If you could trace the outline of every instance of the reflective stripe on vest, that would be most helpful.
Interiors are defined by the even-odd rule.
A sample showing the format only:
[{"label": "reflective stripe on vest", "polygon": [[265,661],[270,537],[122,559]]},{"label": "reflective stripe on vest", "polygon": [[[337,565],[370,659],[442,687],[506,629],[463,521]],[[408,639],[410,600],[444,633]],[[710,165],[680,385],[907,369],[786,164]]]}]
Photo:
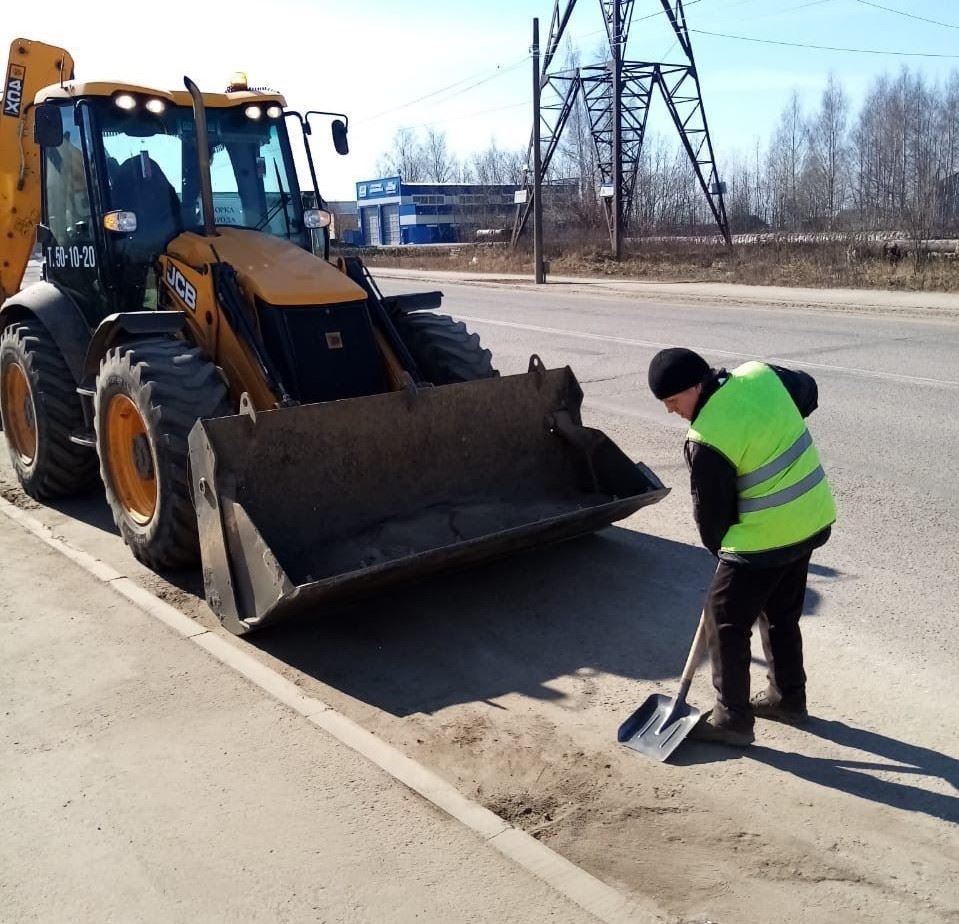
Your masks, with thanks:
[{"label": "reflective stripe on vest", "polygon": [[784,505],[802,496],[819,484],[825,477],[823,467],[819,466],[794,485],[771,494],[753,498],[738,498],[738,509],[740,514],[747,513]]},{"label": "reflective stripe on vest", "polygon": [[805,450],[812,445],[812,437],[808,430],[804,430],[798,440],[788,449],[775,459],[755,470],[737,478],[737,489],[741,493],[763,482],[785,470],[789,465],[798,460]]}]

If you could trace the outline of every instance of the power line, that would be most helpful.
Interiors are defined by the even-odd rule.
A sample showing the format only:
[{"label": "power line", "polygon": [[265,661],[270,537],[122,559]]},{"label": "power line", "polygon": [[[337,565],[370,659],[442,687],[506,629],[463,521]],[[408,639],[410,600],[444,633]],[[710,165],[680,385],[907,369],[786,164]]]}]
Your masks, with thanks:
[{"label": "power line", "polygon": [[[355,125],[364,124],[413,106],[457,88],[480,75],[481,79],[461,89],[447,97],[443,102],[448,101],[503,74],[510,72],[521,66],[531,59],[529,54],[514,63],[504,67],[499,66],[491,73],[483,71],[461,79],[453,83],[416,98],[406,103],[384,110],[377,114],[356,120]],[[661,9],[633,20],[634,23],[641,22],[667,14]],[[594,35],[602,33],[606,30],[598,30],[578,37],[577,41]],[[687,0],[684,6],[688,7],[703,2],[703,0]]]},{"label": "power line", "polygon": [[948,28],[959,29],[959,25],[951,24],[928,18],[879,4],[870,0],[856,0],[861,4],[905,17],[924,22]]},{"label": "power line", "polygon": [[698,29],[690,29],[689,32],[705,35],[755,43],[828,51],[880,55],[950,59],[959,59],[959,55],[919,52],[841,47],[792,42],[716,32]]},{"label": "power line", "polygon": [[404,128],[416,129],[448,124],[450,122],[459,121],[475,117],[517,108],[530,106],[530,100],[525,100],[517,103],[513,103],[496,107],[453,116],[445,119],[431,120],[432,121],[400,126]]},{"label": "power line", "polygon": [[820,5],[827,2],[834,2],[834,0],[811,0],[798,6],[789,7],[779,12],[786,13],[796,11],[810,7]]},{"label": "power line", "polygon": [[526,55],[522,58],[506,67],[498,65],[491,73],[485,70],[471,75],[403,104],[397,105],[372,116],[356,120],[356,124],[361,124],[375,120],[403,109],[408,108],[452,90],[480,75],[487,75],[452,94],[444,102],[498,77],[514,70],[530,60],[530,55]]}]

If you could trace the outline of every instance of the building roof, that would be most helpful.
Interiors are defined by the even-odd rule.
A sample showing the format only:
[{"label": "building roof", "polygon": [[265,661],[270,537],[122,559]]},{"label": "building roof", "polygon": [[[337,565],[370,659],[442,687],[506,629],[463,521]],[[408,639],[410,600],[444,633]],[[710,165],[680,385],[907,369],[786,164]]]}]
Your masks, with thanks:
[{"label": "building roof", "polygon": [[[414,182],[400,181],[404,187],[427,187],[434,188],[455,187],[464,188],[471,187],[487,189],[495,188],[510,189],[516,188],[519,184],[487,184],[468,182],[440,182],[416,181]],[[377,180],[363,182],[379,182]]]}]

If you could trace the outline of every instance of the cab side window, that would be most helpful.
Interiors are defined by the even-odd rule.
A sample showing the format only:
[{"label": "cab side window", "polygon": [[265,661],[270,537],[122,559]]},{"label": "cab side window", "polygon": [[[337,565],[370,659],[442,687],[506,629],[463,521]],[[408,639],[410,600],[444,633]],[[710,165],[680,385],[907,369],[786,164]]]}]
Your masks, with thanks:
[{"label": "cab side window", "polygon": [[45,194],[47,223],[57,244],[63,246],[92,240],[91,211],[85,173],[79,126],[75,123],[74,108],[71,104],[59,107],[63,124],[63,141],[58,148],[44,148],[45,164]]}]

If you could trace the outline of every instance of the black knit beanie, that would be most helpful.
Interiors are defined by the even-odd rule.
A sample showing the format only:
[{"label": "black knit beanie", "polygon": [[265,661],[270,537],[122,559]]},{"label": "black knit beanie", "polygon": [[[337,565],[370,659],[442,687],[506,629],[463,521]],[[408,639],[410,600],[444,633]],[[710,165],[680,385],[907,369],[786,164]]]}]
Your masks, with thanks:
[{"label": "black knit beanie", "polygon": [[648,375],[649,387],[657,399],[664,400],[702,382],[706,377],[710,369],[709,365],[700,355],[686,348],[675,347],[662,350],[654,356],[649,366]]}]

